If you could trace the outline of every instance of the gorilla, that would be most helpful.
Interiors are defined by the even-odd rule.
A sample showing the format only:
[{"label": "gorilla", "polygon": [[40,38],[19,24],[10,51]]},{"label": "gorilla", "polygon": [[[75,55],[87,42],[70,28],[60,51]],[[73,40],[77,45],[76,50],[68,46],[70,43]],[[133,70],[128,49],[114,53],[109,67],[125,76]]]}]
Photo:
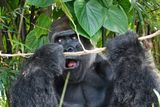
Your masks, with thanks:
[{"label": "gorilla", "polygon": [[[50,43],[42,47],[35,52],[25,63],[17,80],[14,81],[11,87],[10,94],[11,99],[10,104],[11,107],[58,107],[63,88],[67,73],[70,72],[70,76],[69,81],[65,95],[63,103],[63,107],[153,107],[151,106],[158,107],[158,100],[153,90],[154,89],[160,92],[160,79],[158,74],[153,67],[149,66],[146,56],[145,51],[141,44],[138,40],[137,35],[133,32],[129,31],[112,39],[110,39],[107,45],[107,53],[101,54],[90,54],[79,56],[64,56],[63,52],[77,52],[83,50],[77,38],[76,34],[69,25],[69,20],[65,17],[63,17],[54,22],[49,33],[49,39]],[[81,36],[80,38],[83,44],[86,49],[92,49],[93,47],[89,40]]]},{"label": "gorilla", "polygon": [[142,46],[140,42],[138,41],[137,36],[134,32],[128,32],[124,34],[117,37],[112,40],[109,41],[108,46],[108,54],[109,60],[111,64],[114,75],[112,79],[114,84],[113,87],[112,94],[110,99],[110,103],[108,107],[159,107],[160,105],[158,105],[157,97],[154,92],[153,89],[154,89],[159,92],[160,92],[160,78],[158,74],[157,69],[152,65],[151,67],[150,63],[153,63],[153,59],[152,61],[148,60],[148,54]]}]

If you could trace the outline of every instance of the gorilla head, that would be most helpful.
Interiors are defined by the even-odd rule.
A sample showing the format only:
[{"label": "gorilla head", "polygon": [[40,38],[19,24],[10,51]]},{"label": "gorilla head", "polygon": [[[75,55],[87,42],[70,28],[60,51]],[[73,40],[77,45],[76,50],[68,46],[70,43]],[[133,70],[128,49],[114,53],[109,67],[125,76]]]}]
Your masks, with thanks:
[{"label": "gorilla head", "polygon": [[[49,39],[50,43],[57,43],[63,46],[64,50],[64,52],[72,52],[83,51],[83,50],[79,42],[76,34],[71,28],[69,25],[69,19],[68,21],[67,17],[63,17],[54,22],[49,33]],[[64,76],[66,76],[67,72],[71,72],[70,81],[75,83],[76,82],[80,82],[84,77],[86,73],[88,68],[90,68],[91,64],[94,62],[95,58],[96,55],[84,55],[82,56],[77,56],[73,57],[69,56],[66,57],[66,63],[65,67]],[[92,49],[92,46],[89,40],[81,36],[80,37],[80,38],[82,42],[85,49]]]}]

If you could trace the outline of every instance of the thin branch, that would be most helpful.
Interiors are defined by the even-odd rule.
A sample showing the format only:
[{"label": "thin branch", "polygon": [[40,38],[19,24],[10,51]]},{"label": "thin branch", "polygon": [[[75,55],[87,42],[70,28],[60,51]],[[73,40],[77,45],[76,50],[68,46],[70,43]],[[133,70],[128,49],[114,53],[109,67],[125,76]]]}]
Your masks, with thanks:
[{"label": "thin branch", "polygon": [[[64,52],[64,55],[67,56],[79,56],[89,54],[95,53],[99,53],[105,50],[105,48],[96,48],[92,50],[88,50],[76,52]],[[3,54],[0,50],[0,56],[3,57],[27,57],[32,55],[35,53],[20,53],[20,52],[16,54]]]},{"label": "thin branch", "polygon": [[24,11],[23,7],[22,10],[22,14],[20,14],[20,21],[18,31],[18,36],[17,37],[19,41],[20,39],[21,33],[23,21]]},{"label": "thin branch", "polygon": [[22,53],[18,52],[17,54],[3,54],[0,50],[0,56],[3,57],[8,57],[6,58],[11,57],[27,57],[33,55],[33,53]]},{"label": "thin branch", "polygon": [[[99,53],[106,50],[106,48],[96,48],[92,50],[87,50],[76,52],[64,52],[64,55],[67,56],[79,56],[89,54],[95,53]],[[3,54],[0,50],[0,56],[3,57],[20,57],[18,56],[23,57],[27,57],[33,55],[33,53],[24,53],[10,54]],[[152,38],[156,36],[160,35],[160,30],[159,30],[154,33],[153,34],[141,37],[138,38],[138,40],[142,41],[143,40]]]},{"label": "thin branch", "polygon": [[63,102],[66,91],[67,88],[70,75],[70,71],[69,73],[68,71],[67,76],[65,80],[65,83],[63,89],[62,94],[60,98],[60,102],[58,107],[62,107]]},{"label": "thin branch", "polygon": [[160,35],[160,30],[156,31],[155,33],[145,36],[139,37],[138,40],[143,41],[141,40],[150,39],[156,36]]},{"label": "thin branch", "polygon": [[99,53],[103,51],[105,51],[106,48],[96,48],[92,50],[87,50],[76,52],[64,52],[64,55],[67,56],[79,56],[88,54]]}]

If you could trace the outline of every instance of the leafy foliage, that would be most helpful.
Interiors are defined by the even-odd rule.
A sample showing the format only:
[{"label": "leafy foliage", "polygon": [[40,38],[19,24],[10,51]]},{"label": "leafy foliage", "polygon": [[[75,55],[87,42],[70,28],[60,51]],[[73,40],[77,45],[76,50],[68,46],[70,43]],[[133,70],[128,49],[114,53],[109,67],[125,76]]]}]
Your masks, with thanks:
[{"label": "leafy foliage", "polygon": [[51,23],[51,19],[44,14],[42,14],[38,17],[37,22],[35,27],[27,36],[25,45],[26,44],[30,49],[30,51],[34,51],[33,52],[38,48],[47,43],[48,38],[47,35],[49,31],[48,28],[50,27]]},{"label": "leafy foliage", "polygon": [[[75,0],[75,2],[70,6],[74,7],[74,11],[73,15],[74,17],[74,13],[77,19],[79,24],[82,28],[82,29],[88,34],[84,36],[88,36],[89,39],[92,39],[92,35],[93,37],[99,29],[103,26],[107,29],[111,31],[119,33],[123,33],[128,30],[128,20],[127,16],[125,12],[121,6],[113,5],[113,1],[97,0]],[[30,4],[41,7],[43,7],[51,5],[51,4],[56,1],[50,0],[44,2],[43,0],[41,1],[43,2],[37,2],[37,0],[28,0],[27,2]],[[64,1],[67,2],[69,1]],[[70,4],[72,3],[67,3]]]},{"label": "leafy foliage", "polygon": [[[160,0],[147,0],[149,1],[141,0],[140,1],[134,0],[73,0],[26,0],[26,2],[23,0],[0,0],[0,51],[7,53],[30,52],[34,52],[36,49],[45,44],[48,43],[48,37],[47,37],[51,23],[56,19],[66,14],[72,22],[73,29],[75,29],[80,35],[85,37],[91,40],[94,45],[101,46],[102,40],[102,34],[103,34],[108,38],[118,33],[122,33],[130,29],[135,31],[141,35],[146,35],[151,33],[160,28]],[[9,86],[11,81],[15,78],[19,70],[20,62],[22,62],[22,59],[18,57],[12,58],[4,58],[0,57],[0,106],[7,107],[8,100],[7,99]],[[160,39],[157,37],[153,39],[153,52],[157,65],[160,65]],[[108,31],[103,33],[101,32],[104,28]],[[76,29],[75,27],[73,24],[76,24]]]}]

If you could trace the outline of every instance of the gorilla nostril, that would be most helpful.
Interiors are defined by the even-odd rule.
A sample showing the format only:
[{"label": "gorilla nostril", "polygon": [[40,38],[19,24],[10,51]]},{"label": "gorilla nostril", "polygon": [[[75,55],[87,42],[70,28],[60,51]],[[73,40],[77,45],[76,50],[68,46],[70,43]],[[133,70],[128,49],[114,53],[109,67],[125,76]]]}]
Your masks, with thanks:
[{"label": "gorilla nostril", "polygon": [[65,49],[65,52],[74,52],[74,48],[72,47],[67,47],[69,48]]}]

